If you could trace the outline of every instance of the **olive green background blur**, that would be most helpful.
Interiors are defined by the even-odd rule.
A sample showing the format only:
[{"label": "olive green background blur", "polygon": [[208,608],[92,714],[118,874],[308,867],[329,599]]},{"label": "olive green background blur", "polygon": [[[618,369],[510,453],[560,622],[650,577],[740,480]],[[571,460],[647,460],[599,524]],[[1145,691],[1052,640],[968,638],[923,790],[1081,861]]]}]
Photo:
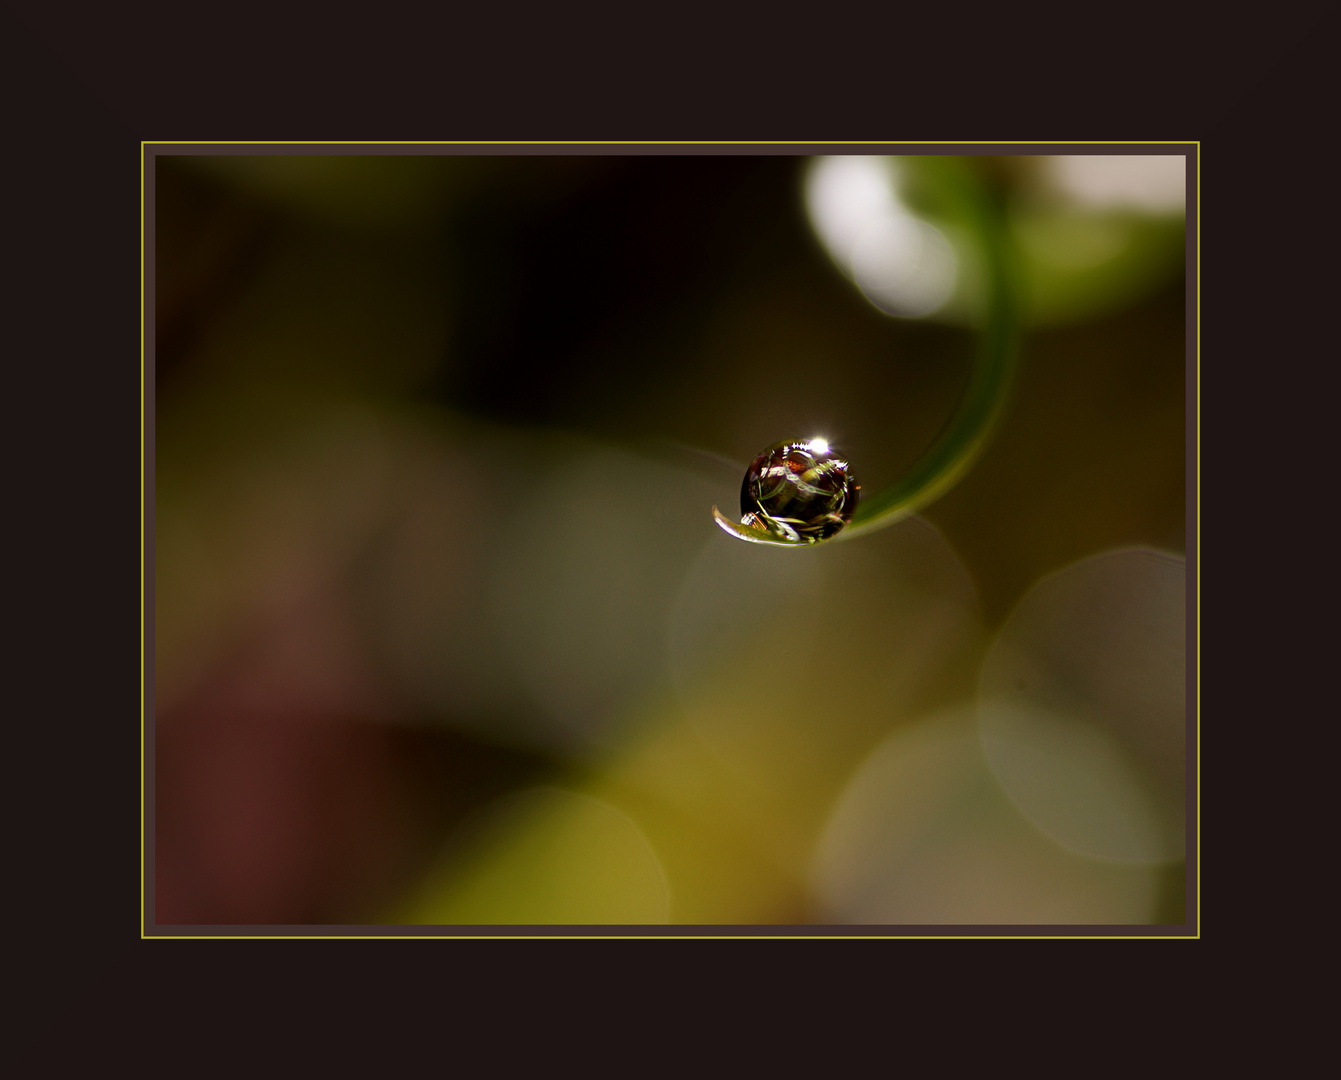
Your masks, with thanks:
[{"label": "olive green background blur", "polygon": [[[916,518],[869,537],[797,552],[742,545],[714,528],[711,506],[735,514],[743,466],[770,442],[821,434],[844,453],[868,493],[893,480],[932,441],[954,409],[974,352],[971,304],[904,318],[868,300],[815,218],[818,160],[774,155],[277,156],[159,156],[154,164],[154,899],[157,924],[736,924],[977,925],[1182,923],[1187,385],[1184,216],[1167,161],[1075,172],[1044,155],[965,159],[1007,206],[1024,279],[1025,327],[1010,410],[983,457],[955,489]],[[974,289],[971,237],[917,198],[918,159],[874,160],[901,206],[959,255],[961,295]]]}]

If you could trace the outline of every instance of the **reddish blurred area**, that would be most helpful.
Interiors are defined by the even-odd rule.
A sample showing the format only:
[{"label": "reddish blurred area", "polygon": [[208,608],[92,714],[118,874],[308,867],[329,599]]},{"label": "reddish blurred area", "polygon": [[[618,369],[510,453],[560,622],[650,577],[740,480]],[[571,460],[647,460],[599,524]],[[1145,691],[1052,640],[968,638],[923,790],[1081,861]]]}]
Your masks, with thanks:
[{"label": "reddish blurred area", "polygon": [[523,754],[482,745],[450,733],[388,722],[392,708],[388,695],[376,686],[347,615],[328,594],[306,599],[242,636],[238,646],[157,718],[154,762],[156,817],[156,921],[163,924],[336,924],[374,921],[413,881],[445,831],[469,809],[537,773],[540,764]]},{"label": "reddish blurred area", "polygon": [[412,823],[397,769],[397,748],[389,733],[355,721],[234,707],[223,694],[174,719],[174,727],[159,738],[157,763],[160,771],[157,900],[157,919],[169,924],[342,922],[359,919],[373,900],[391,888],[404,864]]}]

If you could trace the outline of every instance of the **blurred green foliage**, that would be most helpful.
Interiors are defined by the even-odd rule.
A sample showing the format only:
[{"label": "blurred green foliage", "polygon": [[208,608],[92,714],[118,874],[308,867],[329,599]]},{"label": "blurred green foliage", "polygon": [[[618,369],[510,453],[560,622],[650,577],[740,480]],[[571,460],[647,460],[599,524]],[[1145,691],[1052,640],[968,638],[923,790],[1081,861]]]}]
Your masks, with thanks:
[{"label": "blurred green foliage", "polygon": [[[1024,279],[1027,320],[1011,407],[979,463],[921,518],[825,551],[761,551],[721,536],[707,511],[733,506],[745,461],[783,436],[822,434],[845,452],[867,491],[891,484],[930,443],[956,406],[972,363],[979,268],[932,170],[903,161],[901,198],[962,255],[954,299],[923,319],[881,312],[830,259],[806,212],[807,160],[776,155],[161,155],[155,169],[155,710],[159,923],[765,923],[961,919],[1031,922],[1183,922],[1182,863],[1103,860],[1058,846],[999,788],[975,738],[981,664],[1014,611],[1047,577],[1113,549],[1148,548],[1179,560],[1186,535],[1184,223],[1180,206],[1067,194],[1064,170],[1039,158],[973,157],[962,162],[1004,200]],[[948,778],[917,801],[890,800],[885,780],[924,756]],[[1126,682],[1164,678],[1133,653]],[[835,852],[862,851],[863,877]],[[1139,610],[1166,611],[1164,592]]]}]

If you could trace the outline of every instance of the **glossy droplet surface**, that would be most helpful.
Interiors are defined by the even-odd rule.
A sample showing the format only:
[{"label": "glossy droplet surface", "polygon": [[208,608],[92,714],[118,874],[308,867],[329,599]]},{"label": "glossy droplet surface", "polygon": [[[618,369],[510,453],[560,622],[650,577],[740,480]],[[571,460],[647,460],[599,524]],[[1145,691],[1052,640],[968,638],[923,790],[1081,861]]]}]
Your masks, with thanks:
[{"label": "glossy droplet surface", "polygon": [[785,440],[766,449],[755,459],[747,471],[741,487],[741,524],[747,528],[760,529],[779,539],[794,542],[813,543],[828,539],[842,530],[851,518],[858,502],[860,488],[852,475],[848,462],[833,451],[823,439]]}]

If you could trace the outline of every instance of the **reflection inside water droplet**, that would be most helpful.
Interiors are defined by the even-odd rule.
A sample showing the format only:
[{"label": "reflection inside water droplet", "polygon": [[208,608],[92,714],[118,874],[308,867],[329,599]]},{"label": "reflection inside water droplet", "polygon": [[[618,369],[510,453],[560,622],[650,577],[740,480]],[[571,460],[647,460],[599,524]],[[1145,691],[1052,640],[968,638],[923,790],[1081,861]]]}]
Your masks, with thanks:
[{"label": "reflection inside water droplet", "polygon": [[746,473],[741,488],[741,525],[764,532],[779,540],[795,543],[814,543],[831,538],[844,528],[851,518],[858,502],[860,487],[853,477],[848,462],[834,452],[825,439],[817,437],[807,440],[784,440],[764,450],[752,463]]}]

